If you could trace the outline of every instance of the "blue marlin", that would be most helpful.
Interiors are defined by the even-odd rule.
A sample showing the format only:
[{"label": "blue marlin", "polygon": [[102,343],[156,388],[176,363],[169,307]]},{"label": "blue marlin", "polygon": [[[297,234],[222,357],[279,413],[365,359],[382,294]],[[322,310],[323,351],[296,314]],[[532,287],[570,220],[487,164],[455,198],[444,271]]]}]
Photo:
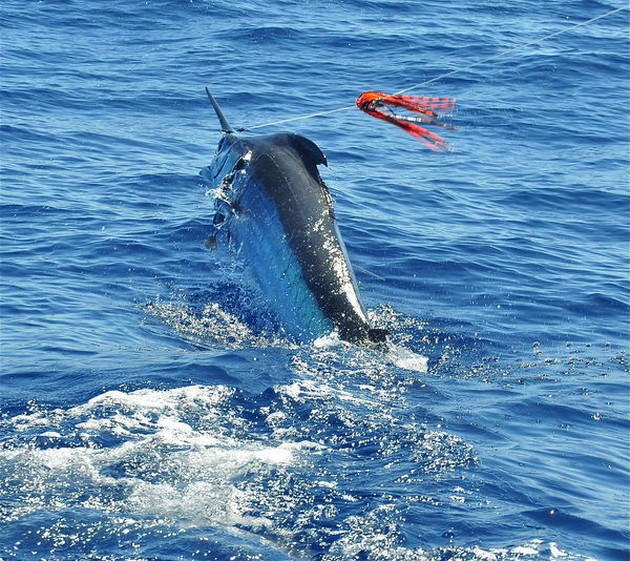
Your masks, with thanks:
[{"label": "blue marlin", "polygon": [[[270,302],[284,330],[299,342],[307,342],[334,332],[343,340],[357,344],[379,343],[386,339],[387,331],[372,327],[360,297],[357,283],[336,223],[331,193],[318,172],[318,165],[327,165],[326,157],[314,142],[297,134],[287,133],[241,138],[235,134],[210,91],[206,90],[220,123],[223,134],[211,165],[202,170],[202,176],[214,190],[216,213],[213,220],[215,233],[226,227],[231,242],[249,267],[262,291]],[[216,242],[216,234],[209,238],[208,246],[213,247]]]}]

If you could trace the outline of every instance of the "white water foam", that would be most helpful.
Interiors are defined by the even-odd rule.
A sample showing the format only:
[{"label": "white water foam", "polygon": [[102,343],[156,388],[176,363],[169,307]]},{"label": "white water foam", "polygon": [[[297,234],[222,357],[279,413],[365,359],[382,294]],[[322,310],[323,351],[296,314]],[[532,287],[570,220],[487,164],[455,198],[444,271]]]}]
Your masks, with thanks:
[{"label": "white water foam", "polygon": [[[255,334],[248,325],[216,303],[209,303],[201,311],[197,311],[182,303],[165,303],[158,300],[146,304],[145,312],[159,319],[178,333],[198,344],[218,344],[227,348],[252,347],[256,348],[279,347],[299,349],[294,343],[278,336],[268,336]],[[402,369],[419,373],[428,373],[428,358],[409,349],[404,345],[409,336],[399,335],[400,342],[388,343],[384,352],[381,348],[378,352],[387,364]],[[416,330],[422,327],[421,323],[412,318],[404,318],[390,308],[383,306],[375,311],[369,311],[369,318],[372,323],[394,331]],[[335,331],[316,339],[312,344],[312,348],[318,351],[346,352],[351,349],[361,351],[361,349],[341,340]]]},{"label": "white water foam", "polygon": [[428,373],[428,358],[424,356],[417,354],[401,345],[391,345],[386,354],[387,359],[394,365],[399,368],[420,373]]},{"label": "white water foam", "polygon": [[[386,349],[383,353],[383,358],[390,364],[399,368],[420,373],[428,373],[428,358],[422,355],[415,353],[401,344],[388,343]],[[313,343],[315,349],[322,350],[349,347],[349,345],[341,340],[336,332],[316,339]]]},{"label": "white water foam", "polygon": [[[360,558],[372,561],[435,561],[449,557],[466,561],[538,561],[542,560],[587,561],[563,551],[555,545],[535,541],[503,548],[464,547],[452,546],[434,549],[407,548],[402,543],[403,516],[400,506],[387,506],[355,516],[343,511],[362,500],[324,465],[315,468],[312,479],[300,477],[300,467],[332,452],[353,455],[361,439],[376,447],[370,458],[387,457],[388,465],[409,460],[421,469],[420,475],[443,474],[468,464],[475,453],[472,447],[453,435],[399,420],[395,412],[401,403],[387,391],[363,380],[356,388],[338,389],[335,377],[325,384],[315,362],[300,364],[303,379],[274,388],[278,397],[273,406],[261,406],[270,433],[257,435],[234,401],[236,390],[225,386],[191,386],[168,390],[110,391],[97,396],[82,405],[67,409],[37,410],[2,421],[3,427],[16,437],[0,449],[0,469],[13,475],[0,482],[0,493],[14,498],[0,510],[0,522],[9,524],[34,514],[83,509],[106,514],[114,535],[122,536],[140,529],[157,533],[156,524],[168,524],[174,534],[190,526],[212,527],[238,534],[245,531],[264,540],[273,539],[274,547],[284,551],[302,535],[330,543],[321,561],[343,561]],[[37,532],[56,544],[89,543],[96,531],[89,521],[77,528],[64,527],[62,521]],[[291,423],[294,409],[309,408],[312,425],[298,430]],[[319,420],[331,413],[342,425],[333,432],[323,431]],[[457,486],[452,501],[466,496],[466,490]],[[301,556],[299,544],[294,553]]]},{"label": "white water foam", "polygon": [[[133,392],[110,391],[89,400],[86,404],[66,410],[36,411],[7,420],[17,434],[28,435],[24,442],[16,441],[0,450],[0,462],[11,469],[16,481],[4,481],[0,488],[14,495],[19,491],[8,488],[19,484],[20,501],[0,514],[4,522],[14,521],[39,510],[59,510],[71,508],[89,508],[111,513],[156,517],[160,519],[223,527],[240,526],[255,528],[270,525],[270,520],[248,514],[249,505],[255,498],[248,495],[247,488],[239,488],[239,481],[250,472],[261,473],[293,465],[313,445],[307,442],[289,442],[271,443],[254,437],[245,429],[246,421],[238,416],[229,404],[235,390],[222,386],[212,387],[191,386],[165,391],[143,389]],[[33,442],[47,442],[48,448],[38,448]]]},{"label": "white water foam", "polygon": [[400,545],[404,538],[398,524],[398,515],[393,505],[384,505],[363,516],[350,517],[345,521],[346,529],[341,538],[334,543],[329,552],[322,557],[322,561],[345,561],[351,559],[364,559],[368,561],[440,561],[447,559],[462,561],[539,561],[543,560],[554,561],[596,561],[586,556],[572,554],[560,549],[555,542],[546,543],[540,539],[533,539],[523,544],[503,547],[485,548],[478,546],[460,547],[455,545],[430,549],[410,548]]},{"label": "white water foam", "polygon": [[289,341],[277,335],[256,334],[250,327],[235,315],[225,310],[217,303],[209,303],[201,310],[196,310],[182,303],[163,302],[158,299],[156,301],[147,303],[144,309],[147,314],[157,318],[181,336],[197,344],[218,345],[225,348],[236,348],[251,347],[255,348],[282,347],[290,348],[295,346]]}]

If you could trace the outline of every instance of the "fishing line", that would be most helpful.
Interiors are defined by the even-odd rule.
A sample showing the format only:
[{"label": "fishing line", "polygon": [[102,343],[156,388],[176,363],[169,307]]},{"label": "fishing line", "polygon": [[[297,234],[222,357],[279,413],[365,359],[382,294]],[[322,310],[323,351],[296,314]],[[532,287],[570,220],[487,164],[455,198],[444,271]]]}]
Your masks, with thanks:
[{"label": "fishing line", "polygon": [[540,39],[508,49],[502,51],[496,54],[471,64],[467,66],[458,68],[452,71],[432,79],[420,83],[394,93],[393,95],[399,95],[438,81],[451,76],[457,73],[465,71],[486,63],[503,57],[513,52],[528,48],[539,44],[553,38],[569,32],[580,27],[586,26],[599,20],[613,15],[619,12],[630,8],[630,4],[623,7],[612,10],[604,14],[597,16],[586,21],[575,24],[567,28],[550,34]]},{"label": "fishing line", "polygon": [[256,129],[290,122],[307,119],[320,116],[348,110],[355,108],[357,106],[353,104],[353,105],[330,110],[308,114],[306,115],[284,119],[268,123],[246,127],[240,128],[236,130],[240,131],[244,131]]},{"label": "fishing line", "polygon": [[[445,79],[454,75],[477,67],[491,61],[500,59],[510,54],[539,44],[577,29],[614,15],[622,11],[630,9],[630,3],[629,5],[614,9],[585,21],[574,24],[564,29],[554,32],[543,37],[521,45],[505,50],[483,59],[465,66],[459,67],[451,71],[431,79],[418,83],[396,92],[391,95],[400,95],[405,93]],[[245,131],[287,123],[331,114],[356,108],[355,104],[347,106],[303,115],[238,129],[240,131]]]}]

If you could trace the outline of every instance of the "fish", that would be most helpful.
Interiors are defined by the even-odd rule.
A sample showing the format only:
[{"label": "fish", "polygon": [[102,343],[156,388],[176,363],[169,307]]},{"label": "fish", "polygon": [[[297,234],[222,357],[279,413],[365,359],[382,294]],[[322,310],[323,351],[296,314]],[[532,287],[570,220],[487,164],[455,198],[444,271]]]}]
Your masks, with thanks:
[{"label": "fish", "polygon": [[284,332],[299,343],[310,342],[334,333],[342,340],[359,345],[376,345],[387,341],[388,332],[372,325],[361,299],[357,282],[339,231],[330,190],[319,174],[318,165],[329,165],[323,152],[312,140],[298,134],[287,132],[268,135],[240,136],[232,129],[213,95],[206,90],[221,126],[222,135],[212,162],[200,172],[214,195],[215,210],[212,233],[206,244],[210,249],[216,247],[219,234],[226,231],[231,246],[243,260],[268,301]]}]

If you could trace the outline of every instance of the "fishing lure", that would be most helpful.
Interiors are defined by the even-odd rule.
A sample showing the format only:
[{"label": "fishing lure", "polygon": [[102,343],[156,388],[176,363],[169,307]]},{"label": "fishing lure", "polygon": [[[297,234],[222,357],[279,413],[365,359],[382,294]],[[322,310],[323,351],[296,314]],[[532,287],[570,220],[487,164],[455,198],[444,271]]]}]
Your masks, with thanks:
[{"label": "fishing lure", "polygon": [[[429,125],[438,126],[448,130],[456,130],[456,127],[440,121],[437,111],[449,112],[454,109],[456,100],[451,98],[397,95],[390,95],[379,92],[371,91],[362,93],[356,101],[358,108],[370,115],[393,124],[401,128],[418,139],[431,149],[439,152],[451,150],[443,138],[421,126],[417,123],[425,123]],[[397,113],[396,109],[401,109],[411,114]]]}]

